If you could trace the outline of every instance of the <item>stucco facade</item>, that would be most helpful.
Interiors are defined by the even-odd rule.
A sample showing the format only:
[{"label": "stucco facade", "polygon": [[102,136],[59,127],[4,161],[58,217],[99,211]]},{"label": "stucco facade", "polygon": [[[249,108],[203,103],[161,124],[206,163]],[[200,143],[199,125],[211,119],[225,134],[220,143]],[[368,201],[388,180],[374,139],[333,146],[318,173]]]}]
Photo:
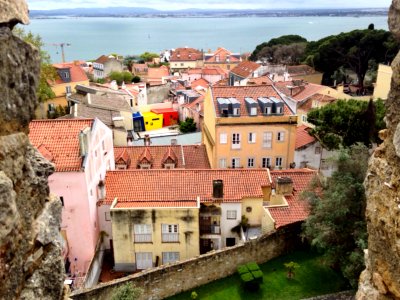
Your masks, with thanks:
[{"label": "stucco facade", "polygon": [[381,64],[379,64],[377,73],[377,77],[374,89],[373,98],[376,99],[380,98],[384,100],[388,98],[388,94],[390,90],[391,79],[393,72],[390,65],[389,66]]},{"label": "stucco facade", "polygon": [[120,271],[133,271],[139,269],[145,269],[176,261],[184,260],[199,255],[199,232],[198,228],[199,220],[199,208],[175,208],[131,209],[115,208],[112,206],[111,211],[115,266],[115,270]]}]

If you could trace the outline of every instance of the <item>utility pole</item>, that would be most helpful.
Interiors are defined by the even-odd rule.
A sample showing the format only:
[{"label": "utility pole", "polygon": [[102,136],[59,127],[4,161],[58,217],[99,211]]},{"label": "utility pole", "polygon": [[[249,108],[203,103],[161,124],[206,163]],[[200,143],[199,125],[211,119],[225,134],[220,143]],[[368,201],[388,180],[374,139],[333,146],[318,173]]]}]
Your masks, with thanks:
[{"label": "utility pole", "polygon": [[62,61],[62,63],[65,63],[65,59],[64,46],[71,46],[71,44],[69,43],[52,43],[51,45],[58,47],[62,48],[61,49]]}]

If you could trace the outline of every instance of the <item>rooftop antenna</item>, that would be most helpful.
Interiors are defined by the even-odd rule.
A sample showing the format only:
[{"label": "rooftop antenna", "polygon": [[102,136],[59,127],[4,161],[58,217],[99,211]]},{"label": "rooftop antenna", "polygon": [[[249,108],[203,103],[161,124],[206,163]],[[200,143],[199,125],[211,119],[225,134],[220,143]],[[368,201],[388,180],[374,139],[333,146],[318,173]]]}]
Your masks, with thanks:
[{"label": "rooftop antenna", "polygon": [[[67,46],[71,46],[71,44],[69,43],[51,43],[53,44],[49,44],[57,47],[60,47],[61,48],[62,62],[63,63],[65,63],[65,58],[64,47]],[[58,50],[57,53],[58,55]]]}]

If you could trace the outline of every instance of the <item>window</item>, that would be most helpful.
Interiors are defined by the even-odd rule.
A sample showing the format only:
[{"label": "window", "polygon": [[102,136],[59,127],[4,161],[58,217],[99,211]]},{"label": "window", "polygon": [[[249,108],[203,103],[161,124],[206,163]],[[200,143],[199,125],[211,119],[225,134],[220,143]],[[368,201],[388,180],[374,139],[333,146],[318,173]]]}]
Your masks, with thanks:
[{"label": "window", "polygon": [[282,157],[276,157],[275,166],[276,167],[282,167],[283,159]]},{"label": "window", "polygon": [[325,170],[329,169],[329,164],[327,160],[325,159],[321,159],[320,168],[320,169]]},{"label": "window", "polygon": [[232,136],[232,149],[240,149],[240,134],[238,133],[233,133]]},{"label": "window", "polygon": [[137,243],[142,243],[151,242],[152,240],[152,233],[151,224],[134,224],[134,242]]},{"label": "window", "polygon": [[240,166],[240,159],[238,158],[232,158],[232,163],[231,167],[234,168],[239,168]]},{"label": "window", "polygon": [[250,132],[248,136],[248,143],[255,143],[256,141],[256,133]]},{"label": "window", "polygon": [[240,109],[238,108],[233,108],[233,115],[239,116],[240,114]]},{"label": "window", "polygon": [[253,168],[254,167],[254,163],[255,159],[253,158],[248,158],[248,162],[247,167],[249,168]]},{"label": "window", "polygon": [[285,132],[278,132],[277,135],[277,140],[280,141],[284,141]]},{"label": "window", "polygon": [[63,208],[64,206],[64,200],[63,196],[58,197],[60,198],[60,201],[62,205]]},{"label": "window", "polygon": [[251,213],[252,211],[252,207],[248,206],[247,208],[246,206],[246,212]]},{"label": "window", "polygon": [[226,247],[234,246],[236,243],[236,238],[226,238]]},{"label": "window", "polygon": [[237,218],[237,211],[235,210],[227,210],[227,219],[231,219],[236,220]]},{"label": "window", "polygon": [[272,132],[264,132],[263,135],[263,146],[264,148],[268,148],[271,149],[272,147]]},{"label": "window", "polygon": [[48,105],[48,111],[50,112],[54,112],[55,110],[55,105],[51,103],[49,104]]},{"label": "window", "polygon": [[71,86],[66,86],[66,92],[67,94],[71,94]]},{"label": "window", "polygon": [[220,57],[221,56],[217,55],[215,57],[216,62],[219,62],[220,61]]},{"label": "window", "polygon": [[181,63],[180,66],[184,66],[184,63]]},{"label": "window", "polygon": [[255,107],[251,107],[250,111],[250,115],[254,116],[257,115],[257,108]]},{"label": "window", "polygon": [[225,133],[220,133],[220,144],[227,144],[227,134]]},{"label": "window", "polygon": [[270,115],[271,113],[271,107],[265,107],[265,113],[266,115]]},{"label": "window", "polygon": [[111,219],[110,212],[106,212],[104,213],[105,215],[105,221],[111,221]]},{"label": "window", "polygon": [[105,141],[103,139],[102,144],[102,150],[105,150]]},{"label": "window", "polygon": [[219,168],[226,168],[227,166],[227,162],[225,158],[221,158],[220,160],[219,158]]},{"label": "window", "polygon": [[316,147],[315,150],[315,154],[320,154],[321,152],[321,147]]},{"label": "window", "polygon": [[302,120],[303,122],[307,122],[307,115],[302,115]]},{"label": "window", "polygon": [[178,224],[162,224],[162,242],[179,242]]},{"label": "window", "polygon": [[262,168],[270,168],[271,166],[271,158],[267,157],[263,157],[262,160]]},{"label": "window", "polygon": [[172,263],[178,261],[179,261],[179,252],[162,252],[162,262],[163,264]]},{"label": "window", "polygon": [[174,169],[175,168],[175,164],[174,163],[170,163],[168,164],[164,164],[164,168],[167,169]]},{"label": "window", "polygon": [[283,107],[278,106],[277,108],[276,106],[276,114],[282,114],[283,112]]},{"label": "window", "polygon": [[136,256],[136,268],[141,270],[146,269],[153,267],[152,258],[152,252],[137,252],[135,256]]}]

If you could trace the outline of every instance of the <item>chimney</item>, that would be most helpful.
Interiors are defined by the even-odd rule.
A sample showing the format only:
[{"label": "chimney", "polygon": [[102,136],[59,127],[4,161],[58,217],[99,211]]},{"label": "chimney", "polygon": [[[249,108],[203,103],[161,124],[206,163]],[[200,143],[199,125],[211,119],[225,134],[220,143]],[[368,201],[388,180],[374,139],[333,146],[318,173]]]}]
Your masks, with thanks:
[{"label": "chimney", "polygon": [[78,138],[79,140],[79,144],[80,156],[83,157],[88,153],[88,135],[90,131],[89,127],[85,129],[80,131]]},{"label": "chimney", "polygon": [[149,134],[145,134],[144,139],[144,146],[150,146],[151,142],[151,140]]},{"label": "chimney", "polygon": [[213,180],[213,198],[223,198],[223,180]]},{"label": "chimney", "polygon": [[291,178],[289,177],[278,177],[276,180],[276,193],[280,195],[289,195],[293,193],[293,182]]},{"label": "chimney", "polygon": [[98,184],[98,200],[106,199],[105,198],[106,194],[104,181],[102,180],[100,180]]}]

